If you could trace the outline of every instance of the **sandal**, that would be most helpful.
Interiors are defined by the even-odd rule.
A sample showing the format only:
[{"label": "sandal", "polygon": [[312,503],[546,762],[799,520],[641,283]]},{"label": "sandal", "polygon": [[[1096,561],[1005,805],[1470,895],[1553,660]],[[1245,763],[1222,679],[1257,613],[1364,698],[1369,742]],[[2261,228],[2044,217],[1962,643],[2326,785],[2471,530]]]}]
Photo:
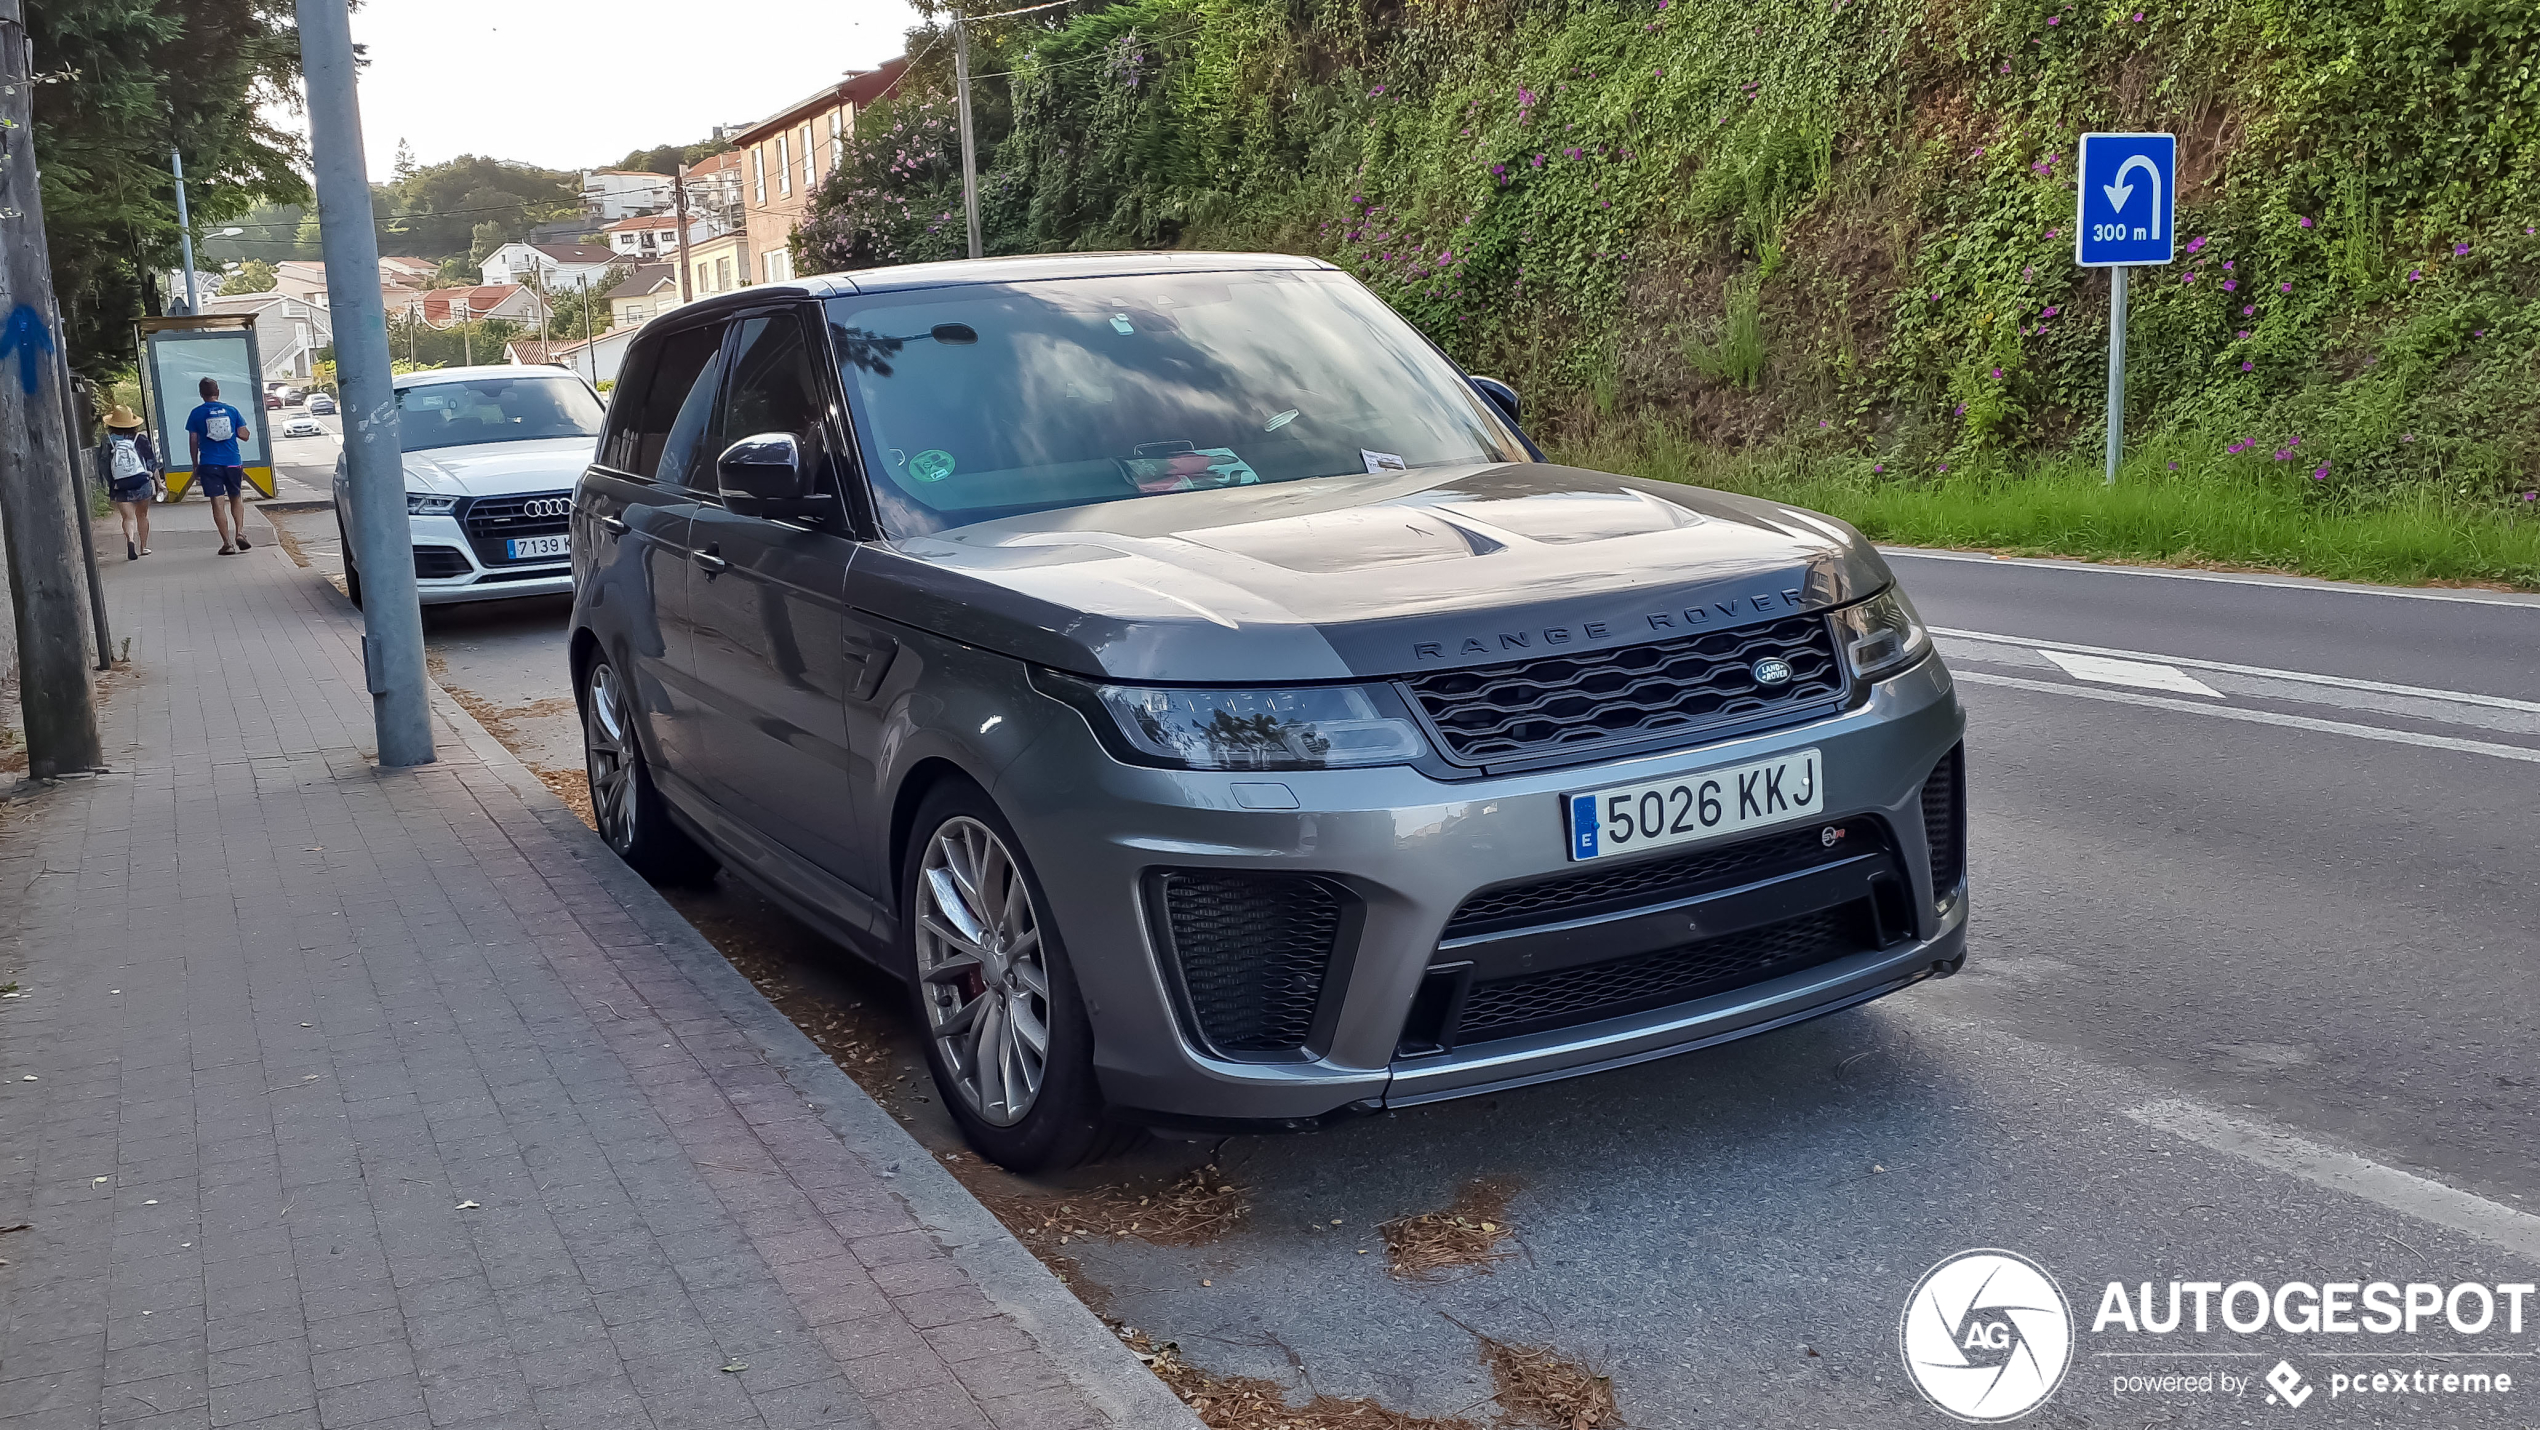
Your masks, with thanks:
[{"label": "sandal", "polygon": [[127,541],[127,560],[138,560],[140,553],[136,543]]},{"label": "sandal", "polygon": [[237,554],[237,548],[229,545],[225,545],[219,549],[218,554],[226,555],[233,554]]},{"label": "sandal", "polygon": [[242,550],[251,549],[253,544],[242,535],[237,540],[236,545],[238,549]]}]

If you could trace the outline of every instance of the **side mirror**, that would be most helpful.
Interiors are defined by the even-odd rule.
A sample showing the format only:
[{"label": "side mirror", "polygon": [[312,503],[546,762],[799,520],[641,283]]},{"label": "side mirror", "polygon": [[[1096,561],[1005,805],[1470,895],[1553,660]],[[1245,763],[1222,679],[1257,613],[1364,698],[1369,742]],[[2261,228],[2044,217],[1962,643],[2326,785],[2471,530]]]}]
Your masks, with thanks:
[{"label": "side mirror", "polygon": [[1468,375],[1468,382],[1486,398],[1514,425],[1521,421],[1521,402],[1514,388],[1496,379],[1475,375]]},{"label": "side mirror", "polygon": [[728,446],[716,460],[717,488],[728,507],[738,515],[771,517],[814,515],[827,510],[827,503],[809,493],[800,446],[794,434],[775,432],[750,436]]}]

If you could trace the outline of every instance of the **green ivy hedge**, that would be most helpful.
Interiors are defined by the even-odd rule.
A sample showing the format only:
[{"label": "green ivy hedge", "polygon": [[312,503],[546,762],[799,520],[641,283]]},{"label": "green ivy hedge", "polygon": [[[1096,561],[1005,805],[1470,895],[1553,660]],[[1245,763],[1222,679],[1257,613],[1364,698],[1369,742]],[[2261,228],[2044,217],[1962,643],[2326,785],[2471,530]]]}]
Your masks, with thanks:
[{"label": "green ivy hedge", "polygon": [[[1619,0],[1131,0],[979,28],[975,49],[986,242],[991,253],[1174,245],[1315,252],[1355,273],[1468,365],[1516,381],[1556,436],[1652,418],[1705,442],[1792,447],[1884,479],[1911,480],[2097,446],[2104,398],[2106,279],[2072,264],[2074,138],[2085,129],[2165,128],[2181,134],[2180,261],[2135,275],[2129,425],[2193,465],[2280,485],[2303,501],[2372,505],[2434,488],[2480,503],[2518,503],[2539,484],[2540,7],[2517,0]],[[861,118],[853,150],[797,239],[803,270],[955,257],[965,251],[946,43],[925,29],[911,80]]]}]

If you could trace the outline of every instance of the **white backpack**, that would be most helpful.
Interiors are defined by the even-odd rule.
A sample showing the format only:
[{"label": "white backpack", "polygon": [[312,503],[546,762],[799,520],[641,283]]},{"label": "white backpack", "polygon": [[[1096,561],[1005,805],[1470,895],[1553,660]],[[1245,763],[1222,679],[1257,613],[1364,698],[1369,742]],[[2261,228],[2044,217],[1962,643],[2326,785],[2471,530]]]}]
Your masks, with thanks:
[{"label": "white backpack", "polygon": [[144,475],[147,469],[137,450],[136,444],[132,439],[119,437],[112,440],[111,467],[113,477],[118,480],[124,480]]}]

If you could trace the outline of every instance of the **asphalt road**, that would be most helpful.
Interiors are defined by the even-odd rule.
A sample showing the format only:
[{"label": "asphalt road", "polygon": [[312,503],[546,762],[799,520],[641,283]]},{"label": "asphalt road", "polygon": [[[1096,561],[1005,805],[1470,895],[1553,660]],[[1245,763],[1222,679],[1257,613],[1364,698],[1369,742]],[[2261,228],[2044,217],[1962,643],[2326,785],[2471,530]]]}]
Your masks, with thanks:
[{"label": "asphalt road", "polygon": [[[1924,1270],[1962,1248],[2006,1247],[2042,1262],[2072,1305],[2077,1346],[2069,1375],[2028,1424],[2540,1424],[2540,1297],[2518,1327],[2463,1335],[2436,1319],[2397,1335],[2092,1331],[2108,1281],[2525,1283],[2540,1279],[2540,1039],[2531,804],[2540,764],[2540,601],[1897,553],[1893,561],[1957,672],[1972,721],[1974,923],[1966,972],[1854,1011],[1744,1042],[1603,1076],[1383,1116],[1315,1135],[1156,1147],[1100,1175],[1162,1179],[1211,1156],[1252,1202],[1243,1227],[1195,1247],[1095,1236],[1064,1248],[1097,1305],[1212,1370],[1486,1423],[1494,1384],[1475,1334],[1555,1350],[1609,1373],[1633,1426],[1942,1424],[1900,1363],[1898,1319]],[[573,764],[557,603],[509,603],[432,614],[426,631],[447,683],[501,716],[533,764]],[[682,904],[735,957],[786,964],[813,1004],[872,1021],[894,996],[746,893],[726,889]],[[1504,1260],[1432,1283],[1388,1277],[1379,1223],[1446,1207],[1478,1177],[1510,1187]],[[939,1151],[959,1145],[923,1087],[907,1025],[881,1020],[886,1057],[858,1074]],[[2332,1376],[2424,1370],[2512,1373],[2511,1393],[2355,1393]],[[2120,1392],[2118,1377],[2176,1373],[2189,1387]],[[2300,1379],[2277,1404],[2264,1378],[2280,1361]]]}]

